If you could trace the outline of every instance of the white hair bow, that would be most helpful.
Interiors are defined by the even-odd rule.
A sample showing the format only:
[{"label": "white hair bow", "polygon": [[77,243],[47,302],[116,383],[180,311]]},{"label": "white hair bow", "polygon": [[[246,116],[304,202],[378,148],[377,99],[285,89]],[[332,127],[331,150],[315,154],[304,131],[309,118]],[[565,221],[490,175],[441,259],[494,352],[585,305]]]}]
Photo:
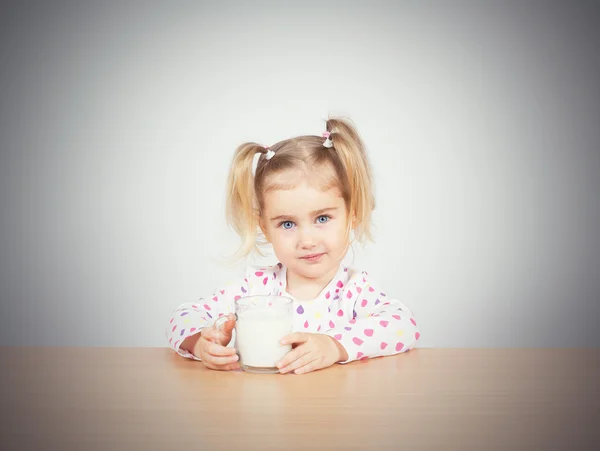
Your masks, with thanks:
[{"label": "white hair bow", "polygon": [[[259,160],[263,152],[258,152],[253,156],[252,169],[252,175],[255,176]],[[269,149],[267,148],[269,147],[264,146],[267,151],[264,155],[267,160],[270,160],[275,154],[275,152]]]},{"label": "white hair bow", "polygon": [[322,134],[322,138],[323,137],[327,139],[323,142],[323,146],[327,148],[329,148],[333,147],[333,143],[330,137],[330,132],[327,132],[327,131]]}]

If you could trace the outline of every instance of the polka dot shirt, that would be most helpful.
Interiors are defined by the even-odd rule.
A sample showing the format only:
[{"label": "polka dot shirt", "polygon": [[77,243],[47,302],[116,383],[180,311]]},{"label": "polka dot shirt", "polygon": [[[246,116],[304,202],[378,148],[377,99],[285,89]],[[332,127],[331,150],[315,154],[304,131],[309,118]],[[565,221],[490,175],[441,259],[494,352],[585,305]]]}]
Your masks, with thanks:
[{"label": "polka dot shirt", "polygon": [[411,310],[401,302],[389,296],[377,287],[367,272],[341,266],[333,279],[313,301],[299,301],[286,292],[286,268],[281,263],[269,267],[247,266],[243,280],[230,283],[194,303],[184,303],[173,312],[165,331],[170,347],[184,357],[199,360],[190,353],[180,348],[181,343],[189,336],[199,333],[203,327],[211,326],[216,318],[234,311],[234,302],[241,297],[253,295],[283,295],[293,299],[293,332],[324,333],[339,341],[347,351],[349,358],[342,363],[405,352],[415,347],[420,336],[416,320]]}]

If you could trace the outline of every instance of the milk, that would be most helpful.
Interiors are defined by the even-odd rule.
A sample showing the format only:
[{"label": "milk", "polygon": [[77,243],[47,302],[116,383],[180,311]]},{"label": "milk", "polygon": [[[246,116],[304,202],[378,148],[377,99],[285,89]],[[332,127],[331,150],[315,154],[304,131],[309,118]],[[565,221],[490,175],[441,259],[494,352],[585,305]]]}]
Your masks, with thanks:
[{"label": "milk", "polygon": [[239,314],[236,323],[236,346],[242,365],[258,368],[276,368],[276,363],[292,349],[291,345],[282,345],[278,342],[285,336],[292,332],[291,315],[270,309],[264,308],[254,308]]}]

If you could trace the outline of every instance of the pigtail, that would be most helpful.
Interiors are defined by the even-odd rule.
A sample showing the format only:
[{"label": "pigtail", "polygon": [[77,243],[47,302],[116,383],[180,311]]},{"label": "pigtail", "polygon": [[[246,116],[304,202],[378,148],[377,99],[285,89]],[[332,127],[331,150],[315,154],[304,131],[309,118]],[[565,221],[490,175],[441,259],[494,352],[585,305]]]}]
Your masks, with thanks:
[{"label": "pigtail", "polygon": [[354,228],[356,239],[363,243],[367,240],[372,240],[372,236],[370,231],[372,211],[375,207],[372,185],[373,185],[371,168],[367,157],[364,145],[353,124],[348,120],[340,118],[330,118],[326,124],[326,128],[329,133],[329,138],[333,144],[331,151],[337,155],[347,177],[349,188],[349,200],[348,204],[349,221],[347,234]]},{"label": "pigtail", "polygon": [[234,258],[246,257],[254,249],[258,250],[256,246],[259,225],[254,185],[254,177],[252,173],[252,164],[254,156],[257,152],[264,152],[264,147],[255,143],[245,143],[236,148],[230,169],[227,184],[226,214],[227,222],[242,238],[242,244]]}]

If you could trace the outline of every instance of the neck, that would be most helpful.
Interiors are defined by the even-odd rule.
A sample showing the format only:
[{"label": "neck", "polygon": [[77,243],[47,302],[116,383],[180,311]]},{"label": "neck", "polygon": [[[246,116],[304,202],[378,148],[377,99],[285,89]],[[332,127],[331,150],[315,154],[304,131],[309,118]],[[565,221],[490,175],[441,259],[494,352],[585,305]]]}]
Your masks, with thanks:
[{"label": "neck", "polygon": [[286,291],[300,301],[312,300],[316,298],[331,281],[334,277],[339,269],[339,264],[328,272],[316,278],[310,278],[299,275],[291,271],[286,271]]}]

